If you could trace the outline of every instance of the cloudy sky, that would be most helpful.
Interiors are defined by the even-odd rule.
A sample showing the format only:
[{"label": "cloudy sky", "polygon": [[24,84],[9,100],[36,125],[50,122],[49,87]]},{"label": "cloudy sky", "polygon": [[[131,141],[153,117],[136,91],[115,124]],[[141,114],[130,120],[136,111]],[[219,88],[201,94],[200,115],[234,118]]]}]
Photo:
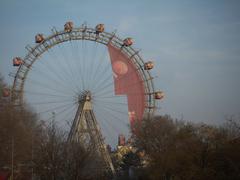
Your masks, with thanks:
[{"label": "cloudy sky", "polygon": [[141,49],[141,54],[145,60],[153,59],[156,65],[152,73],[158,77],[155,81],[156,88],[162,89],[166,94],[165,100],[160,103],[161,109],[157,112],[163,114],[167,113],[177,118],[182,118],[196,122],[221,123],[227,115],[231,115],[240,116],[240,2],[237,0],[200,0],[164,0],[166,1],[148,0],[97,0],[93,1],[73,0],[65,1],[67,0],[1,0],[0,3],[0,71],[4,76],[8,83],[12,83],[12,79],[8,77],[9,72],[13,71],[11,61],[14,56],[23,56],[27,53],[24,47],[28,44],[33,44],[35,34],[41,32],[49,35],[51,27],[61,28],[66,21],[70,20],[80,25],[85,21],[92,27],[99,23],[104,23],[106,27],[106,31],[112,31],[117,30],[117,34],[121,37],[131,36],[135,41],[134,48]]}]

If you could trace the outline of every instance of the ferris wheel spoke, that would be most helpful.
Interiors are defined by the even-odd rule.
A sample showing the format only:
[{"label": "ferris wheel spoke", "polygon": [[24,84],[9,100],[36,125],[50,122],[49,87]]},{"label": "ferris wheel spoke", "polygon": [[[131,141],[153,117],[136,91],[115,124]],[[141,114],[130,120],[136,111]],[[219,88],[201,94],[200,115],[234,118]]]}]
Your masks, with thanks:
[{"label": "ferris wheel spoke", "polygon": [[[99,103],[95,103],[98,105],[96,106],[104,107],[113,111],[113,112],[120,113],[124,115],[126,115],[128,111],[126,108],[127,108],[127,106],[123,104],[104,102],[102,102],[98,104]],[[119,110],[121,107],[126,109],[126,111],[121,111]]]},{"label": "ferris wheel spoke", "polygon": [[[49,78],[54,79],[54,81],[60,82],[58,80],[53,78],[53,77],[57,77],[59,76],[54,76],[54,71],[52,70],[50,70],[50,65],[46,65],[43,63],[41,62],[43,61],[38,61],[38,65],[36,66],[32,65],[32,67],[31,67],[34,72],[38,72],[40,74],[44,76],[48,76],[48,77]],[[47,72],[50,72],[52,73],[50,74],[52,75],[53,72],[53,76],[51,76],[48,75],[51,75],[45,72],[47,71],[45,70],[49,70]],[[44,69],[44,72],[40,70],[41,66],[39,69],[39,65],[42,66],[43,70]],[[44,67],[43,66],[44,64]]]},{"label": "ferris wheel spoke", "polygon": [[113,82],[110,80],[114,78],[113,77],[111,73],[110,75],[109,75],[104,79],[101,81],[99,81],[101,82],[97,84],[99,85],[94,88],[98,91],[99,91],[105,88],[104,85],[105,84],[108,82],[110,82],[107,84],[111,84],[105,87],[110,87],[108,86],[113,85]]},{"label": "ferris wheel spoke", "polygon": [[[110,115],[112,118],[113,116],[114,122],[123,122],[123,119],[119,118],[119,116],[114,115],[112,112],[112,110],[108,110],[110,109],[105,107],[99,106],[97,107],[101,108],[104,112],[105,110],[105,113]],[[127,125],[127,123],[124,123],[124,125]],[[118,120],[120,121],[115,121]]]},{"label": "ferris wheel spoke", "polygon": [[97,59],[97,57],[101,57],[98,55],[98,48],[99,50],[98,45],[98,44],[99,43],[95,42],[96,50],[94,54],[93,59],[91,66],[92,71],[91,72],[89,77],[90,79],[89,78],[90,86],[91,90],[93,86],[96,82],[94,78],[92,77],[94,77],[94,73],[97,71],[96,67],[98,66],[94,65],[101,60]]},{"label": "ferris wheel spoke", "polygon": [[[60,82],[64,81],[60,75],[58,75],[60,74],[56,72],[55,68],[52,68],[55,66],[52,66],[50,62],[52,61],[49,61],[53,59],[51,57],[50,60],[46,60],[45,58],[43,59],[38,61],[38,65],[40,65],[44,68],[42,69],[46,70],[47,68],[48,72],[55,74],[54,75],[56,76],[53,76],[57,78],[61,81]],[[41,73],[41,75],[43,75],[47,73],[44,71],[45,72],[38,70],[40,69],[35,66],[33,66],[34,70],[40,71]],[[45,53],[48,54],[49,56],[49,53]]]},{"label": "ferris wheel spoke", "polygon": [[128,103],[116,102],[108,101],[104,100],[106,101],[102,100],[98,100],[100,99],[96,100],[97,102],[104,103],[109,103],[119,105],[124,105],[124,106],[128,105]]},{"label": "ferris wheel spoke", "polygon": [[[90,67],[92,59],[91,55],[88,50],[91,49],[91,44],[89,43],[85,43],[85,57],[86,61],[85,66],[85,73],[86,77],[85,75],[86,83],[86,88],[88,89],[90,88],[90,84],[89,75],[91,73],[92,67]],[[92,50],[93,52],[94,54],[94,49]]]},{"label": "ferris wheel spoke", "polygon": [[110,75],[107,75],[107,78],[104,76],[109,73],[112,75],[111,72],[108,71],[109,67],[110,66],[105,66],[104,70],[102,70],[104,71],[100,73],[102,74],[101,76],[99,71],[99,75],[96,79],[96,83],[97,82],[93,87],[94,92],[95,91],[99,91],[99,87],[103,86],[101,85],[109,81],[106,80],[110,80]]},{"label": "ferris wheel spoke", "polygon": [[[58,72],[62,72],[57,74],[61,77],[61,78],[63,82],[68,82],[69,86],[70,84],[69,88],[71,89],[74,89],[74,85],[72,83],[71,85],[72,79],[70,77],[72,76],[70,75],[68,70],[66,70],[66,66],[64,66],[64,64],[62,62],[62,58],[61,58],[56,55],[55,54],[52,49],[50,49],[47,54],[52,58],[50,59],[56,59],[58,60],[57,64],[52,65],[55,67],[56,65],[58,68]],[[58,52],[57,54],[59,55]]]},{"label": "ferris wheel spoke", "polygon": [[85,73],[86,77],[85,75],[86,81],[86,88],[89,89],[89,75],[90,67],[89,67],[90,65],[91,57],[88,50],[91,49],[90,45],[92,44],[88,43],[85,43],[85,57],[86,61],[85,65],[86,69],[85,67]]},{"label": "ferris wheel spoke", "polygon": [[87,89],[90,89],[91,85],[91,76],[93,72],[93,63],[95,59],[94,58],[97,52],[96,53],[97,49],[97,43],[95,42],[96,43],[92,42],[94,43],[89,43],[89,46],[88,44],[87,49],[91,49],[92,51],[92,53],[87,56],[87,60],[88,62],[86,64],[86,69],[87,83],[88,81],[87,85]]},{"label": "ferris wheel spoke", "polygon": [[[76,80],[76,77],[73,72],[72,68],[70,64],[70,60],[71,62],[70,58],[67,57],[66,54],[63,53],[67,51],[63,49],[65,48],[60,45],[56,46],[58,47],[59,52],[62,56],[64,59],[63,63],[64,62],[65,63],[66,71],[70,71],[69,72],[71,79],[71,83],[73,79],[74,80],[76,81],[74,82],[78,82]],[[72,85],[78,90],[76,91],[80,91],[82,89],[76,84]]]},{"label": "ferris wheel spoke", "polygon": [[[113,80],[113,76],[112,69],[109,73],[108,75],[107,73],[108,71],[106,70],[110,69],[108,68],[112,66],[110,60],[108,64],[107,63],[105,67],[102,75],[100,81],[96,81],[98,82],[102,82],[95,85],[97,86],[94,86],[94,89],[97,89],[97,92],[103,85],[104,84],[110,80],[109,86],[113,84],[114,81],[111,81],[112,78]],[[117,59],[119,55],[115,58]],[[106,77],[103,76],[107,75],[106,76]]]},{"label": "ferris wheel spoke", "polygon": [[59,85],[58,86],[58,87],[62,87],[61,88],[66,90],[69,91],[69,90],[73,92],[73,93],[77,93],[75,92],[63,83],[65,81],[60,81],[55,79],[51,76],[49,76],[49,74],[38,69],[34,67],[33,71],[34,69],[35,71],[40,73],[41,75],[42,76],[47,77],[43,79],[45,80],[49,80],[47,81],[51,80],[51,82],[53,82]]},{"label": "ferris wheel spoke", "polygon": [[102,55],[97,62],[97,66],[96,64],[97,67],[95,71],[94,70],[93,78],[92,79],[94,84],[92,85],[92,89],[97,81],[98,82],[96,79],[96,75],[98,74],[97,71],[98,73],[103,63],[103,61],[106,57],[107,53],[107,48],[105,48],[103,54]]},{"label": "ferris wheel spoke", "polygon": [[99,63],[100,59],[98,59],[98,57],[101,58],[101,57],[98,52],[100,48],[99,47],[97,42],[95,42],[95,48],[96,46],[95,51],[93,55],[93,59],[92,57],[93,60],[90,67],[91,67],[91,72],[89,78],[90,85],[90,89],[92,89],[93,86],[96,82],[94,78],[94,74],[96,73],[97,69],[96,70],[97,66],[97,63]]},{"label": "ferris wheel spoke", "polygon": [[[69,122],[70,124],[73,120],[74,116],[70,117],[70,115],[74,115],[75,113],[75,111],[77,107],[76,106],[72,106],[69,108],[67,108],[63,110],[63,113],[65,113],[65,115],[62,115],[63,116],[59,119],[57,119],[58,122],[63,123],[63,122],[67,124],[67,126]],[[60,113],[62,114],[61,112],[59,113],[58,113],[56,117],[60,115]]]},{"label": "ferris wheel spoke", "polygon": [[[52,49],[48,49],[46,54],[49,58],[48,59],[44,59],[40,61],[38,61],[40,65],[41,64],[45,66],[46,67],[42,69],[49,69],[49,72],[53,73],[59,78],[60,82],[66,82],[64,83],[68,82],[68,86],[70,81],[71,82],[69,78],[67,77],[70,76],[65,73],[69,71],[66,71],[63,66],[62,68],[61,58],[59,58],[54,54],[53,53]],[[58,60],[57,63],[55,62],[54,61],[54,60]],[[56,71],[55,67],[59,68]],[[52,66],[51,62],[54,63]],[[72,87],[71,89],[73,89]],[[60,70],[61,69],[63,70]]]},{"label": "ferris wheel spoke", "polygon": [[[83,56],[83,47],[78,47],[82,45],[79,45],[79,43],[76,43],[77,47],[77,52],[79,59],[78,58],[79,66],[79,70],[80,68],[79,74],[80,72],[80,77],[83,89],[85,89],[84,74],[84,63],[83,59],[84,61]],[[81,55],[78,53],[81,52]],[[83,44],[83,43],[84,42],[80,43]]]},{"label": "ferris wheel spoke", "polygon": [[100,128],[103,129],[109,132],[110,137],[114,135],[112,134],[114,134],[118,135],[119,129],[114,125],[115,124],[108,119],[110,118],[106,116],[106,113],[102,112],[96,112],[96,114],[97,114],[99,118],[97,119],[101,120],[100,123],[102,124],[99,124],[104,126]]},{"label": "ferris wheel spoke", "polygon": [[69,101],[75,102],[75,101],[73,97],[64,97],[48,96],[37,96],[37,97],[36,99],[36,95],[28,95],[28,101],[32,103],[33,102],[53,102],[51,103],[55,102],[57,103],[59,102],[63,102],[65,101],[68,102],[66,101],[71,102]]},{"label": "ferris wheel spoke", "polygon": [[[42,88],[51,90],[62,95],[65,95],[70,93],[66,91],[63,91],[64,89],[59,90],[61,89],[52,88],[52,83],[51,85],[40,82],[29,78],[27,79],[27,83],[30,83],[38,86]],[[78,93],[76,92],[75,92],[76,94]]]},{"label": "ferris wheel spoke", "polygon": [[[78,44],[73,41],[70,41],[71,47],[72,56],[75,58],[73,58],[75,62],[75,66],[74,66],[76,70],[76,72],[75,76],[79,77],[77,78],[81,80],[80,83],[81,81],[81,88],[82,86],[81,90],[85,89],[82,87],[84,87],[83,82],[82,70],[81,59],[79,55],[79,51]],[[78,47],[75,47],[76,45]],[[75,46],[74,45],[75,43]]]},{"label": "ferris wheel spoke", "polygon": [[46,113],[51,112],[54,110],[59,110],[63,108],[66,109],[64,108],[68,108],[76,105],[78,103],[74,102],[74,104],[72,101],[71,103],[65,104],[62,105],[62,104],[59,106],[54,106],[54,107],[49,109],[48,107],[48,109],[37,113],[38,114],[42,114]]},{"label": "ferris wheel spoke", "polygon": [[109,113],[109,111],[103,108],[101,108],[101,112],[99,111],[98,113],[96,110],[96,114],[97,114],[99,118],[98,118],[101,124],[105,124],[108,129],[109,129],[109,127],[113,129],[114,129],[114,133],[118,132],[119,131],[118,127],[124,126],[126,127],[128,126],[127,123],[123,123],[122,119],[121,119],[114,115]]},{"label": "ferris wheel spoke", "polygon": [[[80,62],[81,58],[80,60],[77,54],[75,50],[74,52],[74,48],[73,43],[75,43],[71,40],[69,41],[70,45],[70,50],[68,50],[72,53],[70,53],[72,57],[71,60],[69,58],[69,62],[70,66],[72,69],[73,76],[78,88],[78,90],[79,92],[83,90],[83,85],[78,82],[80,82],[78,78],[79,74],[79,69],[78,69],[79,67],[77,61],[78,59]],[[81,77],[81,74],[80,75]]]},{"label": "ferris wheel spoke", "polygon": [[48,102],[44,101],[36,102],[31,102],[32,105],[36,105],[49,104],[55,104],[60,103],[58,104],[62,103],[71,102],[74,100],[65,100],[63,101],[46,101]]},{"label": "ferris wheel spoke", "polygon": [[[109,73],[111,74],[113,73],[109,70],[110,62],[108,64],[107,62],[103,65],[105,65],[102,69],[102,71],[99,71],[98,75],[95,81],[96,82],[98,82],[93,86],[93,90],[98,90],[98,86],[105,82],[107,78],[105,78],[105,75]],[[108,74],[107,77],[109,76]]]},{"label": "ferris wheel spoke", "polygon": [[[101,103],[101,107],[102,106],[111,110],[114,112],[115,112],[126,115],[127,111],[122,111],[116,109],[119,109],[119,106],[116,106],[115,109],[113,108],[115,104],[113,103],[105,102],[107,103]],[[124,107],[126,107],[125,105]]]},{"label": "ferris wheel spoke", "polygon": [[24,94],[34,95],[43,96],[51,97],[66,98],[70,98],[71,97],[72,99],[72,96],[68,96],[60,95],[53,94],[38,92],[28,91],[24,90],[24,92],[23,90]]},{"label": "ferris wheel spoke", "polygon": [[[85,40],[83,40],[82,43],[82,56],[83,62],[86,62],[86,58],[87,50]],[[84,82],[83,80],[84,84],[84,89],[87,88],[86,75],[86,63],[83,63],[83,78]]]},{"label": "ferris wheel spoke", "polygon": [[[55,116],[55,117],[59,116],[59,115],[64,113],[65,112],[71,108],[68,107],[64,109],[59,112],[55,111],[54,110]],[[47,121],[48,121],[52,119],[53,117],[52,116],[47,119],[44,120]],[[71,106],[74,107],[74,105]]]}]

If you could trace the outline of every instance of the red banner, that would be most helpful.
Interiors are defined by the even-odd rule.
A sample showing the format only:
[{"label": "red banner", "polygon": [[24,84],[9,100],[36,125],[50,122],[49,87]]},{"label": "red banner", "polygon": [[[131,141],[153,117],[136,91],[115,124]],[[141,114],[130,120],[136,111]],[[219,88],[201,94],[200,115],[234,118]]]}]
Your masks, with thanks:
[{"label": "red banner", "polygon": [[116,48],[112,45],[109,42],[108,49],[110,56],[112,66],[114,81],[115,95],[125,95],[127,96],[128,106],[128,111],[131,127],[136,120],[142,120],[145,106],[144,85],[143,81],[139,74],[136,67],[133,63],[126,55],[121,52],[121,49]]}]

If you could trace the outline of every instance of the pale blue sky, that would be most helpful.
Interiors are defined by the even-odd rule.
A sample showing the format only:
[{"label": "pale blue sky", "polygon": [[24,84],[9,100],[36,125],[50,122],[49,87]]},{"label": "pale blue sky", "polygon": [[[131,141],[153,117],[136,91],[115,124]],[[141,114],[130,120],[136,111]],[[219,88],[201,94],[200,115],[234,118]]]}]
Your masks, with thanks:
[{"label": "pale blue sky", "polygon": [[191,120],[197,122],[202,121],[211,123],[222,122],[226,115],[240,115],[240,2],[236,0],[200,0],[174,0],[163,1],[151,0],[126,0],[116,1],[112,0],[86,1],[78,0],[74,1],[58,0],[0,0],[0,21],[1,25],[0,34],[0,71],[8,82],[12,80],[7,76],[9,72],[14,70],[11,63],[12,57],[17,56],[24,56],[26,52],[24,48],[26,44],[33,44],[35,34],[41,32],[49,35],[51,27],[55,26],[60,29],[65,22],[71,20],[80,25],[86,20],[92,28],[98,23],[104,23],[106,27],[106,31],[113,31],[117,28],[117,34],[121,37],[130,36],[134,38],[135,42],[134,47],[142,50],[141,53],[145,60],[154,59],[156,64],[153,75],[159,75],[159,79],[155,79],[155,86],[166,92],[166,99],[160,103],[161,109],[159,113],[166,113],[178,118],[182,116],[187,120]]}]

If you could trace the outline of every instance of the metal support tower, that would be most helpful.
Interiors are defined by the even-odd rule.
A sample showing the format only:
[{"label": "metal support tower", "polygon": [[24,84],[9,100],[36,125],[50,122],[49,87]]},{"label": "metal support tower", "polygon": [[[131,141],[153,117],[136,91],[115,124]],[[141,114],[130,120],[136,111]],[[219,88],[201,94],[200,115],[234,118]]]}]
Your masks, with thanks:
[{"label": "metal support tower", "polygon": [[[84,91],[79,97],[78,103],[79,101],[79,103],[77,111],[68,137],[68,141],[73,142],[78,142],[80,143],[86,148],[91,146],[93,151],[100,159],[96,158],[93,158],[89,161],[96,161],[94,162],[90,162],[91,164],[94,163],[93,169],[97,171],[96,173],[105,173],[109,172],[112,173],[112,176],[115,176],[115,170],[112,163],[109,153],[104,142],[103,135],[102,137],[101,131],[94,114],[92,107],[91,99],[91,95],[90,91]],[[94,170],[91,170],[91,173],[94,174]]]}]

